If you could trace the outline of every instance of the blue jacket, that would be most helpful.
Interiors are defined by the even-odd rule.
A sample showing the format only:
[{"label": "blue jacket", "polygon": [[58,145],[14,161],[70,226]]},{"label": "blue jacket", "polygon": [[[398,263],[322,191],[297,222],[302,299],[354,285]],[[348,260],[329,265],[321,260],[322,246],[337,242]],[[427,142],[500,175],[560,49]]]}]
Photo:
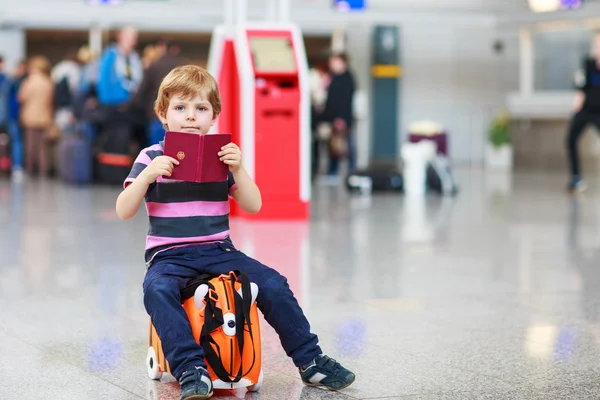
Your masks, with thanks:
[{"label": "blue jacket", "polygon": [[9,96],[10,82],[8,78],[5,74],[0,74],[0,125],[4,125],[8,123],[9,105]]},{"label": "blue jacket", "polygon": [[17,122],[20,120],[20,104],[18,100],[18,93],[22,83],[25,77],[20,77],[10,82],[8,89],[8,116],[10,121]]},{"label": "blue jacket", "polygon": [[96,87],[100,104],[117,105],[127,102],[135,91],[141,80],[143,71],[140,59],[136,53],[131,53],[128,57],[132,78],[128,80],[125,76],[126,58],[120,54],[116,45],[110,45],[104,52],[100,60],[99,74]]}]

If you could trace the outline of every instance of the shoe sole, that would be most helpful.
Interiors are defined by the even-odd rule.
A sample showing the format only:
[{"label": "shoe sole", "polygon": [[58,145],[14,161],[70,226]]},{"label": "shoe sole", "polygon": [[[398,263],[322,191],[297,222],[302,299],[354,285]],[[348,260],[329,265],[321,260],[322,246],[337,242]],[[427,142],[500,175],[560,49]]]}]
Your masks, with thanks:
[{"label": "shoe sole", "polygon": [[342,390],[350,386],[354,382],[356,378],[344,386],[337,388],[332,388],[327,386],[323,384],[314,384],[303,382],[304,385],[310,387],[322,387],[326,388],[330,391],[337,391]]},{"label": "shoe sole", "polygon": [[184,398],[183,400],[203,400],[211,398],[213,395],[212,391],[210,394],[204,395],[192,395]]}]

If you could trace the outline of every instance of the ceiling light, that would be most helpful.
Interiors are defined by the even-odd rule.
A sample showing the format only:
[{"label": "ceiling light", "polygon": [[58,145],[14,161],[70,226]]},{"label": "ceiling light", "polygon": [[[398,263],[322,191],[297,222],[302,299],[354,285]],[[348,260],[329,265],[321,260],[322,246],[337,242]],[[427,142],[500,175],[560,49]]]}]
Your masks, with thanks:
[{"label": "ceiling light", "polygon": [[529,7],[532,11],[537,13],[546,12],[551,12],[559,10],[561,7],[561,0],[528,0]]}]

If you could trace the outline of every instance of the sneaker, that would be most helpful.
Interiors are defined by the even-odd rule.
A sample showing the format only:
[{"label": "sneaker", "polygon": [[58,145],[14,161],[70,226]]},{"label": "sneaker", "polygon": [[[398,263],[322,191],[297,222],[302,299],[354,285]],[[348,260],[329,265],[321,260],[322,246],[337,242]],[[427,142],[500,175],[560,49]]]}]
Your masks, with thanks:
[{"label": "sneaker", "polygon": [[584,191],[587,187],[585,183],[582,178],[576,176],[571,179],[571,180],[568,187],[569,192],[574,193],[580,193]]},{"label": "sneaker", "polygon": [[183,373],[179,380],[181,387],[180,400],[199,400],[211,398],[213,394],[213,387],[212,380],[207,370],[201,367],[197,367]]},{"label": "sneaker", "polygon": [[345,368],[335,360],[325,355],[319,355],[307,366],[300,368],[299,370],[303,383],[308,386],[319,387],[325,387],[330,390],[340,390],[346,388],[354,382],[355,378],[355,374]]}]

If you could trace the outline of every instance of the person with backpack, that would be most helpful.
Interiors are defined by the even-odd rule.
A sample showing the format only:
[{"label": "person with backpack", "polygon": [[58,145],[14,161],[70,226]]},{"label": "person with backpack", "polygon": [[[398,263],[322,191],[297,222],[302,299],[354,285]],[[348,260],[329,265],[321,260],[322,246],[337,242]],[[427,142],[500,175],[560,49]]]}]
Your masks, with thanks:
[{"label": "person with backpack", "polygon": [[55,123],[60,132],[65,132],[74,129],[75,120],[74,107],[74,99],[78,89],[81,78],[81,66],[78,64],[75,52],[69,52],[64,60],[55,65],[51,73],[51,77],[54,84],[54,95]]}]

